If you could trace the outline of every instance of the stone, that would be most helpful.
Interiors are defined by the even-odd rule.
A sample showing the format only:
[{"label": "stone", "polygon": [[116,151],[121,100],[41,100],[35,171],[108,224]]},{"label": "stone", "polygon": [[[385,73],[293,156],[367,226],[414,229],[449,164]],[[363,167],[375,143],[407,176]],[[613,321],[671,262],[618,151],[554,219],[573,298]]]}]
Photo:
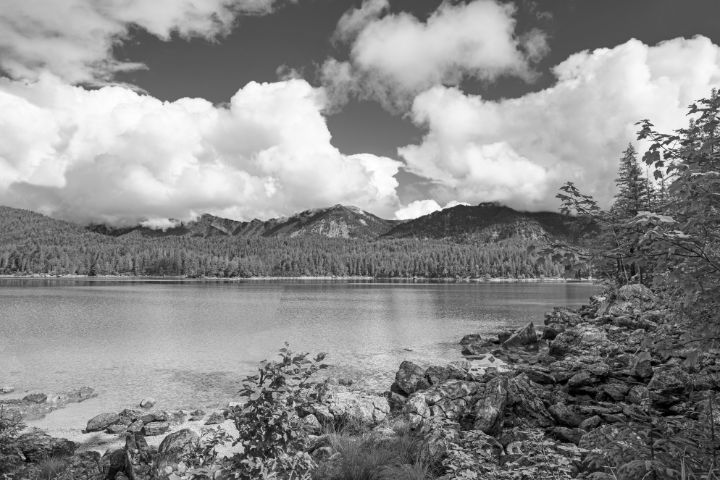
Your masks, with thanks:
[{"label": "stone", "polygon": [[647,387],[643,385],[636,385],[631,387],[626,397],[627,401],[637,405],[641,405],[649,401],[649,391]]},{"label": "stone", "polygon": [[124,452],[125,456],[124,473],[132,480],[149,480],[152,474],[153,454],[144,437],[141,433],[135,433],[126,436],[126,442]]},{"label": "stone", "polygon": [[210,414],[210,415],[206,421],[205,420],[205,425],[215,425],[223,423],[225,421],[225,417],[223,413],[219,411],[215,411]]},{"label": "stone", "polygon": [[580,423],[579,428],[587,431],[598,427],[602,423],[602,419],[599,415],[594,415],[584,420]]},{"label": "stone", "polygon": [[11,386],[7,385],[3,386],[0,386],[0,394],[7,394],[11,393],[15,391],[15,388]]},{"label": "stone", "polygon": [[484,396],[476,402],[473,413],[475,417],[474,428],[483,432],[489,435],[495,435],[499,433],[502,427],[502,422],[508,395],[508,381],[506,377],[495,377],[486,384],[485,389]]},{"label": "stone", "polygon": [[149,397],[144,399],[140,402],[139,406],[144,409],[149,409],[155,406],[156,402],[154,398]]},{"label": "stone", "polygon": [[477,334],[470,334],[463,336],[459,343],[464,346],[467,345],[477,343],[481,343],[482,341],[481,335],[476,333]]},{"label": "stone", "polygon": [[311,433],[320,433],[322,430],[322,426],[317,418],[314,414],[309,414],[302,418],[302,423],[305,430]]},{"label": "stone", "polygon": [[647,380],[653,377],[653,369],[651,363],[651,356],[649,352],[643,351],[638,354],[634,359],[632,365],[632,372],[634,376],[638,378],[643,380]]},{"label": "stone", "polygon": [[129,432],[133,433],[137,433],[141,432],[144,426],[144,423],[139,419],[135,420],[131,424],[126,427],[126,431]]},{"label": "stone", "polygon": [[551,400],[547,397],[551,395],[540,385],[530,380],[526,374],[520,374],[509,380],[508,385],[508,403],[505,409],[510,411],[510,416],[539,427],[547,427],[553,424],[553,418],[545,406],[544,400]]},{"label": "stone", "polygon": [[157,411],[144,414],[139,418],[146,424],[152,422],[168,422],[170,419],[170,415],[165,411]]},{"label": "stone", "polygon": [[554,418],[561,424],[572,428],[577,427],[583,422],[584,418],[574,409],[563,403],[556,403],[548,409]]},{"label": "stone", "polygon": [[39,430],[34,429],[19,436],[16,442],[17,447],[25,457],[27,461],[35,463],[47,458],[56,457],[67,457],[73,455],[77,447],[75,443],[69,440],[61,438],[54,438]]},{"label": "stone", "polygon": [[46,402],[48,398],[46,394],[42,393],[31,393],[22,398],[24,402],[41,404]]},{"label": "stone", "polygon": [[109,426],[114,424],[120,422],[121,418],[118,414],[114,413],[103,413],[94,417],[88,421],[86,426],[85,433],[93,432],[105,430]]},{"label": "stone", "polygon": [[395,382],[401,391],[407,395],[409,395],[417,391],[428,387],[429,385],[424,375],[425,371],[424,369],[412,362],[406,360],[401,363],[395,377]]},{"label": "stone", "polygon": [[66,393],[67,401],[69,403],[79,403],[98,396],[97,392],[95,392],[93,388],[84,386],[74,390],[72,390]]},{"label": "stone", "polygon": [[205,411],[201,409],[198,409],[191,411],[189,415],[189,420],[192,421],[198,421],[203,419],[205,415]]},{"label": "stone", "polygon": [[463,347],[461,353],[466,356],[470,356],[475,357],[487,354],[491,351],[491,348],[487,346],[479,344],[469,344],[464,346]]},{"label": "stone", "polygon": [[567,384],[570,389],[576,389],[587,386],[593,385],[599,382],[596,377],[586,370],[581,370],[573,375],[568,381]]},{"label": "stone", "polygon": [[425,377],[430,385],[437,385],[449,379],[465,379],[467,372],[452,364],[445,366],[430,366],[425,372]]},{"label": "stone", "polygon": [[569,331],[565,331],[556,336],[556,338],[549,343],[549,355],[556,357],[563,357],[572,351],[573,348],[578,342],[576,335]]},{"label": "stone", "polygon": [[143,434],[147,436],[155,436],[160,435],[168,431],[170,427],[169,423],[165,421],[153,421],[145,424],[142,430]]},{"label": "stone", "polygon": [[107,433],[112,434],[118,434],[123,433],[127,430],[127,426],[120,423],[116,423],[116,424],[109,425],[106,430]]},{"label": "stone", "polygon": [[626,384],[613,382],[611,383],[603,384],[600,388],[603,395],[613,401],[620,401],[624,400],[630,389],[630,386]]},{"label": "stone", "polygon": [[549,430],[550,434],[555,438],[565,443],[571,443],[577,445],[579,444],[582,437],[585,433],[584,431],[578,428],[570,428],[560,426],[554,427]]},{"label": "stone", "polygon": [[534,328],[534,324],[531,322],[514,332],[511,337],[510,337],[502,343],[503,347],[507,348],[530,345],[537,343],[538,339]]},{"label": "stone", "polygon": [[160,444],[158,450],[153,466],[153,470],[161,480],[169,479],[167,470],[170,466],[170,472],[185,470],[181,467],[190,463],[188,460],[198,448],[200,440],[198,434],[189,429],[183,429],[166,436]]}]

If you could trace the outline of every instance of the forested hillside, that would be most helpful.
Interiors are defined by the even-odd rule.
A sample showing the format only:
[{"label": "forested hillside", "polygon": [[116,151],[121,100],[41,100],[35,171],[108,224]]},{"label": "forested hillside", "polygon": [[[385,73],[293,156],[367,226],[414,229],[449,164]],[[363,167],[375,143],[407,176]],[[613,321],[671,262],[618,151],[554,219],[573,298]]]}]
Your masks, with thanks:
[{"label": "forested hillside", "polygon": [[159,275],[207,276],[220,277],[292,276],[453,277],[556,277],[564,274],[565,266],[546,255],[534,253],[530,246],[538,246],[538,242],[521,236],[490,242],[410,238],[402,239],[382,238],[374,240],[330,237],[311,233],[294,237],[238,237],[230,235],[174,235],[158,233],[155,237],[135,231],[114,236],[91,232],[73,224],[59,221],[28,211],[2,207],[0,211],[0,274]]}]

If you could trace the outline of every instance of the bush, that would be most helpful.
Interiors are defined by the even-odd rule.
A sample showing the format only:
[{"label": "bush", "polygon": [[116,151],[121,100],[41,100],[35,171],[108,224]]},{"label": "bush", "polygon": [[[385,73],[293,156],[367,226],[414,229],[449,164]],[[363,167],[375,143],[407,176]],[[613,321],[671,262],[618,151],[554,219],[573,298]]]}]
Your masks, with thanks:
[{"label": "bush", "polygon": [[328,366],[322,363],[326,354],[319,354],[313,359],[309,359],[307,353],[294,354],[287,343],[280,351],[278,361],[264,361],[261,365],[258,374],[246,377],[240,395],[247,398],[246,403],[233,409],[231,414],[239,435],[234,445],[241,444],[243,451],[230,459],[228,468],[235,478],[246,479],[308,479],[316,464],[305,450],[307,436],[300,426],[296,412],[322,400],[325,384],[312,380],[313,374]]},{"label": "bush", "polygon": [[8,409],[0,405],[0,474],[9,472],[15,465],[22,462],[22,456],[16,444],[17,437],[20,431],[25,427],[22,421],[21,416],[17,411]]}]

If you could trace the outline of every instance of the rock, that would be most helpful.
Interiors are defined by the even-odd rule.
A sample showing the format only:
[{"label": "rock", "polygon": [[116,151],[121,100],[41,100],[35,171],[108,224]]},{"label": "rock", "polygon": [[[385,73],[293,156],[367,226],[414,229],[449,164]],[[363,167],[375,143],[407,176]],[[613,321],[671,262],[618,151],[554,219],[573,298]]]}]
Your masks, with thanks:
[{"label": "rock", "polygon": [[567,384],[570,389],[576,389],[587,386],[593,385],[598,383],[598,379],[596,377],[586,370],[581,370],[575,374],[568,380]]},{"label": "rock", "polygon": [[133,433],[137,433],[141,432],[144,426],[144,423],[139,419],[135,420],[131,424],[126,427],[126,431],[129,432]]},{"label": "rock", "polygon": [[15,391],[15,388],[11,386],[7,385],[5,386],[0,386],[0,394],[7,394],[11,393]]},{"label": "rock", "polygon": [[106,432],[110,434],[118,434],[123,433],[127,430],[127,426],[120,423],[116,423],[107,427]]},{"label": "rock", "polygon": [[[160,444],[153,466],[153,470],[156,474],[158,479],[164,480],[169,479],[173,471],[177,471],[180,464],[190,464],[189,459],[198,448],[200,440],[198,434],[189,429],[183,429],[166,436]],[[182,470],[182,465],[179,469]]]},{"label": "rock", "polygon": [[[78,453],[67,459],[67,463],[64,471],[55,476],[52,480],[97,480],[106,478],[103,474],[103,470],[101,466],[101,458],[99,453],[94,451],[87,451]],[[114,479],[118,480],[122,478],[116,475]]]},{"label": "rock", "polygon": [[147,436],[155,436],[160,435],[168,431],[170,427],[169,423],[165,421],[153,421],[145,424],[142,430],[143,434]]},{"label": "rock", "polygon": [[609,398],[610,400],[618,402],[624,400],[630,389],[629,385],[621,383],[614,383],[610,383],[604,384],[599,388],[604,396]]},{"label": "rock", "polygon": [[577,344],[577,337],[573,332],[565,331],[556,336],[556,338],[549,343],[549,354],[555,357],[563,357],[572,351],[573,346]]},{"label": "rock", "polygon": [[205,420],[205,425],[215,425],[223,423],[225,421],[225,417],[223,413],[224,412],[215,411],[210,414],[210,415],[206,421]]},{"label": "rock", "polygon": [[322,426],[317,418],[314,414],[309,414],[302,418],[302,423],[307,432],[318,434],[322,431]]},{"label": "rock", "polygon": [[679,396],[690,386],[690,378],[689,374],[677,366],[674,366],[663,370],[656,370],[647,386],[650,393],[650,399],[655,406],[659,408],[666,408],[680,402]]},{"label": "rock", "polygon": [[599,415],[594,415],[584,420],[580,423],[579,428],[588,431],[598,427],[602,423],[602,419]]},{"label": "rock", "polygon": [[335,420],[334,416],[330,411],[327,405],[315,405],[313,409],[313,413],[322,425],[333,425]]},{"label": "rock", "polygon": [[464,346],[466,345],[473,344],[481,343],[482,339],[480,334],[469,334],[464,336],[463,336],[459,343]]},{"label": "rock", "polygon": [[558,426],[559,427],[554,427],[549,430],[550,434],[555,438],[565,443],[571,443],[577,445],[579,444],[582,437],[585,433],[584,431],[578,428],[570,428]]},{"label": "rock", "polygon": [[150,412],[139,417],[145,424],[152,422],[168,422],[170,419],[170,415],[165,411],[159,411],[155,412]]},{"label": "rock", "polygon": [[42,393],[34,393],[32,394],[26,395],[23,399],[24,402],[41,404],[46,402],[48,398],[46,394]]},{"label": "rock", "polygon": [[463,355],[470,356],[480,356],[489,353],[491,350],[491,348],[487,346],[479,344],[469,344],[464,346],[461,352]]},{"label": "rock", "polygon": [[563,425],[570,427],[578,427],[583,422],[584,418],[574,409],[563,403],[556,403],[549,408],[548,410],[557,421]]},{"label": "rock", "polygon": [[126,436],[126,442],[124,451],[125,457],[124,472],[130,480],[150,480],[152,473],[152,452],[147,443],[143,435],[139,433],[136,433]]},{"label": "rock", "polygon": [[29,462],[36,463],[44,459],[55,457],[67,457],[73,455],[77,447],[74,442],[61,438],[55,438],[50,436],[39,430],[35,429],[19,436],[16,443],[18,448]]},{"label": "rock", "polygon": [[651,356],[649,352],[645,351],[638,354],[635,358],[632,365],[632,372],[634,376],[640,379],[645,380],[652,378],[653,374],[653,369],[651,363]]},{"label": "rock", "polygon": [[498,333],[497,338],[498,336],[498,343],[502,344],[506,341],[512,336],[513,332],[509,331],[506,331]]},{"label": "rock", "polygon": [[421,367],[410,361],[403,361],[398,370],[395,377],[395,382],[401,391],[408,395],[409,395],[417,391],[428,387],[429,385],[424,376],[425,372]]},{"label": "rock", "polygon": [[479,399],[474,408],[474,428],[483,432],[489,435],[495,435],[499,433],[502,427],[502,422],[508,395],[508,381],[506,377],[495,377],[486,384],[483,398]]},{"label": "rock", "polygon": [[[372,426],[384,420],[390,412],[390,408],[387,397],[379,396],[359,391],[351,391],[344,387],[338,387],[326,393],[324,401],[332,418],[355,421],[362,425]],[[325,419],[320,417],[318,408],[314,408],[314,413],[322,425]]]},{"label": "rock", "polygon": [[516,419],[534,426],[547,427],[553,424],[553,418],[549,411],[546,409],[544,400],[550,401],[550,394],[538,384],[530,380],[526,374],[520,374],[509,380],[508,385],[508,402],[506,410],[510,410],[510,418]]},{"label": "rock", "polygon": [[446,366],[430,366],[425,372],[425,378],[430,385],[437,385],[449,379],[465,379],[467,372],[454,365],[450,364]]},{"label": "rock", "polygon": [[502,343],[502,347],[508,348],[528,345],[537,343],[538,339],[532,321],[525,326],[519,329],[509,338]]},{"label": "rock", "polygon": [[66,393],[67,401],[69,403],[79,403],[98,396],[98,394],[90,387],[85,386],[78,389],[70,391]]},{"label": "rock", "polygon": [[205,411],[201,409],[197,409],[190,412],[189,420],[192,421],[198,421],[203,419],[205,415]]},{"label": "rock", "polygon": [[657,301],[656,295],[647,287],[641,284],[629,284],[621,287],[618,291],[618,298],[622,301],[634,301],[646,303],[653,303]]},{"label": "rock", "polygon": [[149,397],[144,399],[140,402],[139,406],[144,409],[149,409],[155,406],[156,402],[155,399]]},{"label": "rock", "polygon": [[85,431],[88,433],[91,432],[101,431],[114,424],[120,422],[121,418],[118,414],[114,413],[103,413],[94,417],[88,421]]},{"label": "rock", "polygon": [[635,386],[631,387],[626,397],[627,401],[637,405],[641,405],[649,401],[649,391],[647,387],[643,385],[637,385]]},{"label": "rock", "polygon": [[543,330],[542,336],[541,338],[545,340],[552,340],[556,338],[564,329],[556,325],[547,325]]}]

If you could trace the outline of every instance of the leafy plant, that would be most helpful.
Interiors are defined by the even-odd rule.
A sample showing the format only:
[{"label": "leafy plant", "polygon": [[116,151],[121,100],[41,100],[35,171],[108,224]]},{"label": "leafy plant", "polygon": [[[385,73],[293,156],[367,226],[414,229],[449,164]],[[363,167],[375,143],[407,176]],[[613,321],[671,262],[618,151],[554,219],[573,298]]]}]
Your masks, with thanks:
[{"label": "leafy plant", "polygon": [[234,444],[242,446],[242,453],[235,454],[230,460],[229,470],[235,479],[310,479],[310,473],[315,467],[314,461],[305,450],[306,436],[298,421],[297,411],[321,401],[326,384],[312,380],[314,374],[328,366],[323,363],[326,354],[319,354],[311,360],[306,353],[295,354],[291,351],[287,342],[279,353],[279,361],[263,361],[257,374],[246,377],[240,395],[248,399],[244,404],[233,409],[232,416],[239,435]]}]

